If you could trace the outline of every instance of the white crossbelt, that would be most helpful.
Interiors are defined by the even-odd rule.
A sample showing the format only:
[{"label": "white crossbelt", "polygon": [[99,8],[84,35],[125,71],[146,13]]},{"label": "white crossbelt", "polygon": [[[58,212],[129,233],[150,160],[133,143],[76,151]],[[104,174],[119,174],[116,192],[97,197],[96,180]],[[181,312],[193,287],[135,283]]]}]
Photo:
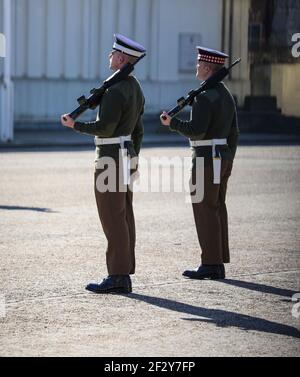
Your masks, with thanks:
[{"label": "white crossbelt", "polygon": [[131,135],[126,135],[128,136],[123,136],[111,138],[103,138],[95,137],[95,144],[96,146],[105,145],[120,144],[121,148],[122,165],[123,171],[123,183],[127,186],[130,182],[130,158],[128,158],[128,152],[126,147],[125,149],[125,142],[127,141],[131,141]]},{"label": "white crossbelt", "polygon": [[217,156],[216,153],[216,145],[226,145],[227,143],[227,139],[213,139],[209,140],[195,140],[197,141],[190,140],[190,143],[191,147],[211,146],[212,148],[213,169],[213,183],[216,184],[220,184],[221,168],[221,155]]}]

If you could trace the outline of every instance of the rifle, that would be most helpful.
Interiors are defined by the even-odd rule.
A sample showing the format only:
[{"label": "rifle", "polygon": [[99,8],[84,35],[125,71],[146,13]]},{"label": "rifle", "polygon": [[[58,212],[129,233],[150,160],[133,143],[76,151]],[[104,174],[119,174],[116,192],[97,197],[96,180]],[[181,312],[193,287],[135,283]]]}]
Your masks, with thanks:
[{"label": "rifle", "polygon": [[108,78],[104,81],[101,87],[91,89],[90,92],[91,95],[87,98],[83,95],[77,99],[79,106],[75,110],[68,114],[74,121],[77,118],[84,112],[89,109],[94,110],[100,103],[101,99],[105,92],[108,88],[126,78],[134,69],[134,65],[138,63],[138,61],[142,59],[146,54],[141,55],[134,63],[128,63],[121,68],[115,72]]},{"label": "rifle", "polygon": [[[192,105],[194,98],[200,93],[212,87],[216,84],[221,81],[228,75],[231,68],[232,68],[241,61],[241,57],[232,64],[227,68],[223,67],[202,83],[200,87],[198,89],[192,90],[189,92],[186,98],[182,97],[177,100],[177,106],[176,106],[170,110],[167,114],[172,117],[180,112],[184,107],[188,105]],[[164,121],[167,118],[164,116],[161,117]]]}]

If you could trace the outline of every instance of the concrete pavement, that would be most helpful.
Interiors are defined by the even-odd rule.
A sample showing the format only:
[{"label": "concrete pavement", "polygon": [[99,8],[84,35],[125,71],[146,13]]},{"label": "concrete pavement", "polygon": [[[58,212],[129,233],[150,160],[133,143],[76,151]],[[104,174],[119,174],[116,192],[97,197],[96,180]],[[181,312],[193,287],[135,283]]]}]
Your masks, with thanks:
[{"label": "concrete pavement", "polygon": [[[15,134],[13,142],[5,143],[0,143],[0,149],[15,148],[54,147],[85,147],[89,148],[94,146],[93,137],[87,135],[83,135],[68,129],[52,130],[40,130],[17,131]],[[298,145],[300,144],[300,134],[272,133],[259,133],[241,132],[240,137],[239,144],[242,145]],[[145,146],[162,145],[178,145],[187,146],[188,142],[186,138],[174,132],[166,132],[158,133],[146,129],[143,144]]]},{"label": "concrete pavement", "polygon": [[[226,268],[227,278],[221,281],[196,281],[184,279],[181,274],[184,269],[197,266],[201,258],[190,205],[185,202],[186,192],[135,193],[134,203],[137,229],[137,271],[133,279],[133,293],[129,295],[95,295],[84,290],[85,283],[105,276],[105,239],[100,227],[93,196],[92,178],[94,151],[80,148],[33,150],[7,149],[0,152],[0,256],[0,304],[4,310],[0,314],[0,356],[276,356],[300,356],[300,318],[297,303],[292,301],[292,296],[300,292],[299,184],[300,149],[294,146],[250,147],[239,147],[228,193],[228,205],[230,226],[231,262]],[[153,148],[149,147],[142,150],[142,157],[149,159],[154,156],[160,157],[189,156],[190,150],[184,147]],[[142,163],[141,168],[142,178],[146,171]]]}]

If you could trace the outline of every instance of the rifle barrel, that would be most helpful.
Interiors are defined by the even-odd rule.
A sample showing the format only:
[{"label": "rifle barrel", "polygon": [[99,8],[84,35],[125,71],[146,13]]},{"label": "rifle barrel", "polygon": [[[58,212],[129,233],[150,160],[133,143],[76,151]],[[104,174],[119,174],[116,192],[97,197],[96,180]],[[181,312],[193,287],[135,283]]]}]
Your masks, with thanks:
[{"label": "rifle barrel", "polygon": [[236,60],[228,67],[228,70],[235,66],[237,64],[241,61],[241,58],[240,58]]}]

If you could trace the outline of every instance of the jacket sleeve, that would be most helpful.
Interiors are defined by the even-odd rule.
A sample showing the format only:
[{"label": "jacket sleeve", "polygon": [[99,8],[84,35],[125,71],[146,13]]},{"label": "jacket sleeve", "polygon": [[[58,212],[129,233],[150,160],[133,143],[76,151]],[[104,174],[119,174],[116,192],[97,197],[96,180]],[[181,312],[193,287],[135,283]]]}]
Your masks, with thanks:
[{"label": "jacket sleeve", "polygon": [[212,110],[210,101],[200,94],[195,98],[192,106],[191,117],[190,121],[183,121],[176,118],[172,118],[170,125],[170,129],[179,133],[188,138],[193,138],[202,139],[205,135],[207,131],[212,115]]},{"label": "jacket sleeve", "polygon": [[240,132],[239,131],[236,108],[235,110],[231,128],[230,131],[230,133],[227,139],[227,141],[228,145],[234,159],[236,152],[239,135]]},{"label": "jacket sleeve", "polygon": [[143,123],[142,116],[144,112],[144,106],[143,104],[142,110],[139,117],[134,129],[132,133],[132,138],[134,149],[137,155],[139,154],[143,137],[144,133],[144,128]]},{"label": "jacket sleeve", "polygon": [[115,88],[109,88],[105,93],[102,98],[97,120],[93,122],[75,122],[74,129],[78,132],[101,137],[111,137],[113,134],[119,122],[121,117],[124,99],[120,91]]}]

